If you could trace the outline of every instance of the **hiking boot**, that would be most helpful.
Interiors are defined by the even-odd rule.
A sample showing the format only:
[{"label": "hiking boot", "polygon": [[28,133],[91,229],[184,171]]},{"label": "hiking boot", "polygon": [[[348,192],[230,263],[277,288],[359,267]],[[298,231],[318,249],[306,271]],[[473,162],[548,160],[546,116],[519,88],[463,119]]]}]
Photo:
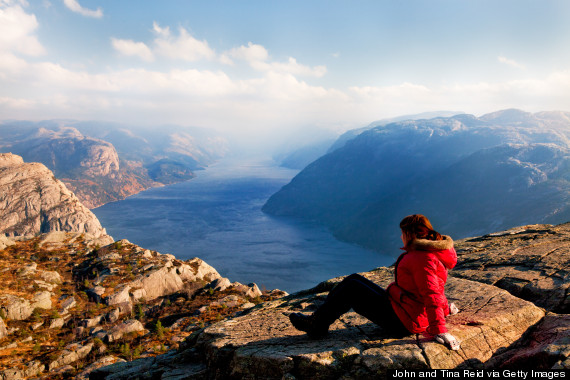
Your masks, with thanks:
[{"label": "hiking boot", "polygon": [[316,339],[324,337],[328,332],[328,326],[320,326],[317,324],[313,315],[307,315],[300,313],[293,313],[289,315],[290,322],[296,329],[307,333],[310,338]]}]

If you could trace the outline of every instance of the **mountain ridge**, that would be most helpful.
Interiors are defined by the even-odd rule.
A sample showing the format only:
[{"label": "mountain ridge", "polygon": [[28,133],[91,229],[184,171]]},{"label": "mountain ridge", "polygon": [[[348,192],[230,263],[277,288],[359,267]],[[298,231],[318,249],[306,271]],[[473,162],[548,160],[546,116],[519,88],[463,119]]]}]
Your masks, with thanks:
[{"label": "mountain ridge", "polygon": [[[201,170],[221,157],[227,152],[227,143],[222,137],[196,129],[187,129],[180,127],[166,127],[157,132],[140,128],[134,132],[121,124],[54,120],[38,122],[4,122],[0,124],[0,152],[12,152],[22,156],[27,161],[42,162],[59,178],[91,209],[109,202],[123,199],[151,187],[183,181],[193,178],[196,170]],[[197,137],[191,136],[190,131],[195,132]]]},{"label": "mountain ridge", "polygon": [[[516,158],[528,146],[534,152],[549,150],[552,157],[567,157],[570,144],[570,125],[568,113],[546,112],[531,114],[516,110],[505,110],[482,116],[464,115],[426,120],[410,120],[392,123],[363,132],[340,148],[314,161],[267,201],[262,211],[275,215],[309,219],[325,225],[340,239],[359,244],[372,249],[388,252],[396,250],[400,243],[382,226],[396,226],[402,216],[418,212],[426,214],[436,226],[443,226],[451,233],[464,237],[516,226],[516,220],[500,224],[501,217],[479,215],[476,206],[470,209],[467,201],[462,203],[456,197],[469,196],[471,189],[463,186],[461,192],[454,195],[453,188],[466,182],[483,191],[489,186],[496,190],[494,196],[516,190],[515,182],[526,180],[512,177],[512,184],[500,175],[501,168],[519,166],[518,174],[526,178],[542,157],[529,155],[524,163]],[[544,195],[554,193],[563,197],[570,185],[565,159],[560,158],[560,167],[554,172],[548,186],[535,183],[528,188],[538,197],[541,189]],[[540,209],[534,208],[534,214],[526,216],[523,221],[562,223],[568,206],[558,205],[554,201]],[[486,166],[478,165],[477,160],[486,156],[476,153],[503,146],[500,161],[484,160]],[[495,202],[495,210],[503,210],[505,215],[518,208],[524,210],[525,204],[516,205],[513,199],[503,198],[504,202]],[[452,195],[453,205],[444,197],[436,198],[438,193]],[[485,177],[486,170],[493,175],[494,182]],[[544,218],[557,213],[561,218]],[[462,172],[456,167],[463,161]],[[454,170],[453,179],[449,174],[450,168]],[[492,204],[493,199],[486,198],[485,202]],[[422,193],[422,186],[430,189]],[[531,196],[525,202],[533,201]],[[559,207],[567,207],[557,212]]]}]

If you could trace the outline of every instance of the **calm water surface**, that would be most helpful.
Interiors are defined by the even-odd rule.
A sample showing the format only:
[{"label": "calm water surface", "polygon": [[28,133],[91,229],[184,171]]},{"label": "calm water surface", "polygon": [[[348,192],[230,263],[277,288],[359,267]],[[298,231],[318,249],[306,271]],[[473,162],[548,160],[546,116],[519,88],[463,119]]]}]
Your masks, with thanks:
[{"label": "calm water surface", "polygon": [[183,260],[199,257],[216,268],[221,275],[235,281],[246,283],[254,282],[269,289],[277,288],[292,292],[312,287],[319,282],[333,277],[392,264],[393,258],[336,240],[325,228],[304,221],[272,217],[261,212],[261,207],[270,196],[291,180],[297,171],[274,166],[270,160],[251,159],[236,161],[223,161],[199,173],[195,179],[175,185],[151,189],[121,201],[108,204],[93,210],[109,234],[116,239],[124,238],[140,246],[163,253],[170,253]]}]

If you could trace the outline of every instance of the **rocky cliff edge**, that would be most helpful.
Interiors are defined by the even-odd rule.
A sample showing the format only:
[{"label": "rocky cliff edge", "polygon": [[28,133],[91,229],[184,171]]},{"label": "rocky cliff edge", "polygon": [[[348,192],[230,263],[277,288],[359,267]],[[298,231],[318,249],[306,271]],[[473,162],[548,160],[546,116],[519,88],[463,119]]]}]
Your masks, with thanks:
[{"label": "rocky cliff edge", "polygon": [[[384,378],[388,369],[514,368],[525,369],[570,368],[570,317],[568,313],[570,246],[570,223],[558,226],[544,225],[527,226],[477,238],[467,239],[457,242],[459,262],[455,270],[451,271],[446,288],[447,298],[459,307],[461,313],[447,317],[449,331],[461,341],[461,350],[452,351],[419,335],[411,335],[401,339],[390,338],[390,333],[351,311],[333,324],[327,338],[313,341],[292,327],[287,318],[290,312],[311,312],[325,298],[327,293],[341,278],[326,281],[311,289],[259,305],[240,316],[225,320],[193,333],[179,349],[160,356],[112,365],[92,372],[90,379],[328,379],[361,379]],[[392,268],[379,268],[362,274],[384,287],[393,280]]]},{"label": "rocky cliff edge", "polygon": [[76,196],[66,188],[64,184],[55,178],[52,172],[41,163],[25,163],[21,157],[10,153],[0,154],[0,232],[6,236],[32,236],[53,231],[60,231],[85,233],[97,238],[103,238],[102,242],[107,244],[113,241],[106,232],[94,214],[78,200]]}]

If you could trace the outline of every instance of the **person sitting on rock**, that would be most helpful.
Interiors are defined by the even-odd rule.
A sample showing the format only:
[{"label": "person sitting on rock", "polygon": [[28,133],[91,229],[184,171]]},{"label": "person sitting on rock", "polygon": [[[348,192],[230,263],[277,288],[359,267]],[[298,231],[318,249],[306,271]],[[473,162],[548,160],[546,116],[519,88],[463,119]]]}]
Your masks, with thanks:
[{"label": "person sitting on rock", "polygon": [[458,350],[460,345],[456,338],[447,331],[445,317],[459,311],[453,303],[449,305],[443,289],[447,279],[447,271],[456,265],[457,257],[451,237],[442,235],[435,231],[427,217],[417,214],[405,217],[400,224],[404,251],[397,260],[394,266],[394,282],[385,290],[373,282],[358,274],[353,274],[345,278],[330,291],[324,303],[311,315],[293,313],[288,316],[294,328],[307,333],[311,338],[319,338],[326,335],[331,324],[343,314],[351,309],[388,330],[395,336],[403,337],[412,333],[420,333],[441,343],[454,350]]}]

